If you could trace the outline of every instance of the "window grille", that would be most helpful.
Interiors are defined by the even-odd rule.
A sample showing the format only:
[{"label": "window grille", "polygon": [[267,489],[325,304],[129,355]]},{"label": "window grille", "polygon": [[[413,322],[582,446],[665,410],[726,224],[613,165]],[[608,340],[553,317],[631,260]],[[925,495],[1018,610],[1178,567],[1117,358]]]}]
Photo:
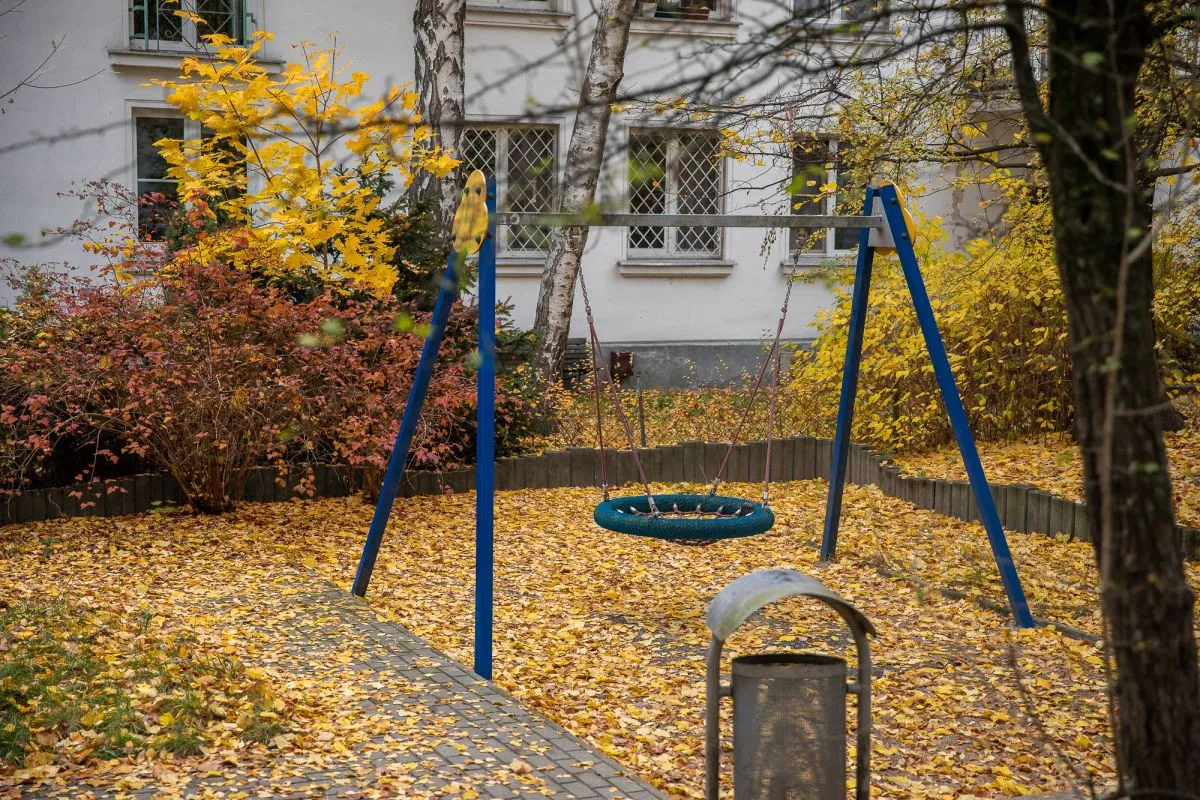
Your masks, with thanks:
[{"label": "window grille", "polygon": [[[147,50],[166,50],[193,49],[204,45],[202,37],[211,34],[222,34],[240,42],[245,42],[246,18],[245,0],[130,0],[130,26],[131,46]],[[187,15],[194,15],[200,19],[199,23]]]},{"label": "window grille", "polygon": [[[459,148],[465,171],[480,169],[487,175],[496,177],[498,209],[516,212],[547,212],[553,210],[557,171],[557,129],[551,126],[473,126],[464,129]],[[512,255],[527,254],[544,254],[549,246],[550,228],[538,226],[517,225],[501,227],[498,252]]]},{"label": "window grille", "polygon": [[796,17],[806,19],[825,20],[836,23],[847,22],[870,19],[872,15],[879,13],[875,10],[876,4],[882,0],[793,0],[793,12]]},{"label": "window grille", "polygon": [[[643,132],[631,133],[629,149],[629,194],[630,212],[637,213],[717,214],[722,212],[723,167],[719,135],[706,131]],[[670,256],[717,257],[721,256],[722,236],[720,228],[691,226],[673,228],[634,226],[628,232],[628,246],[632,256],[666,255]]]},{"label": "window grille", "polygon": [[[847,142],[829,139],[810,139],[795,146],[793,153],[793,178],[790,185],[792,196],[792,213],[799,215],[832,215],[838,213],[839,206],[846,197],[848,171],[842,167],[850,146]],[[801,255],[835,256],[849,252],[857,247],[860,230],[852,228],[792,228],[790,236],[790,251],[794,257]],[[832,184],[837,188],[831,193],[822,192],[822,188]]]}]

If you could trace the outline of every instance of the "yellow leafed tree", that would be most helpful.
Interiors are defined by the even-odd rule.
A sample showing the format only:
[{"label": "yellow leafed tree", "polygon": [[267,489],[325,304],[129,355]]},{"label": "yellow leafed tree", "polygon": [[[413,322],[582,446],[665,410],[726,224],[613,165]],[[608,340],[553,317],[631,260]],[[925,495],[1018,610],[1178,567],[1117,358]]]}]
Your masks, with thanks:
[{"label": "yellow leafed tree", "polygon": [[458,163],[446,153],[426,145],[431,135],[414,111],[418,96],[406,88],[392,87],[378,101],[363,100],[368,74],[350,70],[335,40],[323,48],[304,41],[295,47],[301,57],[274,75],[257,58],[270,33],[260,32],[246,45],[219,34],[206,37],[212,53],[183,59],[179,79],[153,81],[166,89],[169,102],[202,127],[200,140],[163,140],[157,143],[179,186],[179,198],[197,235],[189,251],[192,258],[257,270],[270,280],[362,289],[381,296],[391,290],[397,275],[390,261],[395,249],[379,213],[380,185],[408,186],[417,171],[425,170],[444,178]]}]

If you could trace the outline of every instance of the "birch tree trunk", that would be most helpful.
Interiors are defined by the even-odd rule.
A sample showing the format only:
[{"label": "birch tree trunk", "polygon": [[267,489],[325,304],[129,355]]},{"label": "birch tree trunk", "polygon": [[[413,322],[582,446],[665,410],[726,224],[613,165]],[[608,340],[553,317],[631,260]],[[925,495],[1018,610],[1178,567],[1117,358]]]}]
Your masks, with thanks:
[{"label": "birch tree trunk", "polygon": [[[603,0],[600,7],[589,60],[583,79],[580,98],[567,155],[560,211],[570,214],[583,213],[593,204],[604,152],[613,103],[622,79],[631,22],[638,0]],[[558,228],[553,232],[540,286],[535,321],[538,344],[535,367],[542,377],[551,381],[560,368],[567,342],[577,277],[589,230],[586,226]]]},{"label": "birch tree trunk", "polygon": [[[435,143],[448,150],[457,151],[465,112],[464,32],[466,0],[417,0],[414,13],[416,88],[419,94],[418,109],[423,119],[433,130]],[[418,171],[410,190],[410,195],[427,206],[434,217],[437,229],[448,234],[457,200],[458,181],[453,178],[440,179],[427,172]]]}]

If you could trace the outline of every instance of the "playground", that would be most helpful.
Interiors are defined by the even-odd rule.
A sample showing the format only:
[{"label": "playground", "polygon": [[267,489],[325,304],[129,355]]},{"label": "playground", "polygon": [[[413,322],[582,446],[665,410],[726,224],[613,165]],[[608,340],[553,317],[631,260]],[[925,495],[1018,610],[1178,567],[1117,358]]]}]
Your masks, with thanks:
[{"label": "playground", "polygon": [[[495,490],[495,254],[490,229],[531,220],[496,217],[492,192],[477,172],[467,184],[445,276],[375,510],[356,497],[241,506],[233,513],[204,519],[177,508],[116,519],[80,518],[7,527],[0,538],[0,566],[16,587],[5,613],[6,682],[21,692],[21,716],[0,721],[0,745],[21,754],[23,766],[0,779],[0,797],[79,797],[83,785],[106,797],[141,790],[169,796],[609,797],[705,797],[705,712],[708,603],[727,584],[758,569],[789,568],[814,577],[873,624],[871,797],[1006,797],[1071,788],[1102,789],[1114,780],[1096,575],[1090,543],[1059,537],[1006,533],[960,399],[911,244],[911,225],[895,187],[870,188],[860,221],[861,237],[837,430],[818,480],[771,480],[779,344],[788,298],[753,388],[770,408],[758,482],[726,478],[744,427],[736,422],[725,454],[699,485],[665,482],[643,464],[616,386],[592,363],[597,416],[609,391],[626,442],[607,442],[597,418],[598,488]],[[872,260],[878,248],[897,252],[955,437],[960,474],[934,458],[921,463],[970,482],[975,522],[964,522],[847,481],[854,402]],[[471,489],[417,497],[396,497],[465,255],[479,252],[478,451]],[[855,645],[839,616],[813,601],[791,598],[755,613],[726,643],[726,657],[780,648],[849,657]],[[585,285],[582,293],[594,352],[601,350]],[[614,213],[601,224],[666,223]],[[724,224],[760,227],[769,220],[727,217]],[[724,761],[732,761],[728,718],[722,724]],[[674,224],[705,224],[707,217],[682,215]],[[851,692],[861,695],[865,675],[851,675]],[[1188,579],[1200,589],[1200,570],[1192,563]]]},{"label": "playground", "polygon": [[[1050,629],[1012,630],[1002,613],[975,602],[1004,603],[983,529],[887,498],[875,488],[847,487],[839,557],[831,566],[817,566],[825,483],[811,480],[776,486],[776,525],[769,534],[696,547],[606,533],[592,524],[593,488],[499,492],[496,507],[495,680],[500,687],[671,797],[699,797],[703,780],[704,610],[720,586],[761,566],[788,566],[813,575],[863,611],[875,624],[873,797],[1006,796],[1063,789],[1091,777],[1103,787],[1110,758],[1101,656],[1095,644]],[[233,514],[203,519],[179,512],[112,519],[75,519],[5,529],[0,564],[12,580],[18,605],[50,597],[85,618],[99,614],[107,622],[96,646],[123,669],[145,653],[190,640],[193,651],[233,655],[244,667],[221,691],[233,699],[240,686],[259,685],[279,704],[279,730],[265,743],[246,742],[223,718],[197,724],[206,752],[182,757],[162,749],[115,762],[95,760],[93,740],[77,732],[59,746],[68,752],[8,791],[79,797],[79,786],[113,789],[181,785],[215,771],[221,783],[317,780],[338,766],[403,777],[407,768],[383,769],[415,753],[427,763],[448,746],[475,748],[470,737],[452,739],[429,693],[381,711],[364,704],[374,694],[408,695],[364,673],[361,632],[327,624],[336,617],[336,603],[299,603],[303,592],[349,586],[370,507],[354,499],[246,505]],[[393,539],[375,574],[368,608],[384,623],[396,622],[462,664],[472,658],[472,530],[474,495],[407,498],[395,516]],[[1099,633],[1090,545],[1015,535],[1012,542],[1034,613]],[[850,644],[838,617],[812,601],[795,599],[774,605],[730,639],[729,656],[778,646],[850,656]],[[486,781],[409,784],[410,796],[489,796],[487,784],[539,795],[552,775],[536,758],[481,754],[492,770]],[[171,692],[147,696],[155,677],[142,672],[126,686],[136,719],[160,719]],[[289,652],[283,630],[296,625],[326,628],[306,642],[309,654]],[[952,579],[969,597],[950,601],[935,589]]]}]

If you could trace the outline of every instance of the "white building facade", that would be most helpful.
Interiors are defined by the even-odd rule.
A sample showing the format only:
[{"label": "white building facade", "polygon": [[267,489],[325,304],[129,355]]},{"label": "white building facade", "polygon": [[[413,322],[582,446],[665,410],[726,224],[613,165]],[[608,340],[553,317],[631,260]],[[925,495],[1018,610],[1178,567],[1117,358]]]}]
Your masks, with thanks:
[{"label": "white building facade", "polygon": [[[164,136],[197,136],[148,80],[171,76],[196,39],[195,25],[173,14],[181,6],[157,0],[30,0],[0,19],[0,92],[24,78],[44,59],[52,40],[59,46],[44,70],[11,97],[0,122],[0,236],[20,234],[24,246],[0,245],[0,256],[26,263],[57,261],[85,267],[90,259],[70,240],[40,234],[88,214],[78,200],[60,196],[73,184],[104,177],[142,192],[169,189],[151,143]],[[761,340],[773,334],[790,272],[845,254],[853,247],[854,233],[827,230],[813,250],[795,255],[786,231],[634,228],[593,230],[583,266],[596,314],[597,329],[607,348],[634,351],[646,385],[679,384],[688,375],[701,382],[732,376],[761,357]],[[513,210],[550,211],[565,157],[594,8],[582,0],[501,0],[469,4],[467,22],[468,125],[459,156],[498,178],[501,204]],[[623,111],[614,114],[599,202],[609,208],[656,213],[786,213],[794,206],[785,191],[795,167],[792,157],[739,160],[718,155],[720,137],[701,120],[672,126],[659,117]],[[182,9],[202,15],[212,29],[240,38],[262,29],[275,34],[262,53],[265,61],[280,67],[293,56],[288,45],[305,40],[321,43],[332,33],[356,69],[371,74],[367,95],[413,80],[412,3],[359,0],[339,4],[309,0],[182,0]],[[708,0],[707,20],[640,16],[634,22],[622,89],[632,91],[711,65],[713,51],[753,40],[785,10],[770,0]],[[517,324],[531,325],[543,263],[544,231],[513,228],[499,242],[498,297],[512,299]],[[796,284],[783,337],[801,344],[812,339],[814,314],[830,302],[830,290],[819,282]],[[837,182],[837,142],[829,142],[826,150],[806,157],[823,182]],[[853,8],[796,0],[803,12],[837,18]],[[953,217],[952,197],[934,199],[935,212]],[[831,212],[832,198],[796,210],[805,213]],[[652,165],[656,180],[641,180],[631,164]],[[586,334],[582,310],[576,310],[572,336]]]}]

